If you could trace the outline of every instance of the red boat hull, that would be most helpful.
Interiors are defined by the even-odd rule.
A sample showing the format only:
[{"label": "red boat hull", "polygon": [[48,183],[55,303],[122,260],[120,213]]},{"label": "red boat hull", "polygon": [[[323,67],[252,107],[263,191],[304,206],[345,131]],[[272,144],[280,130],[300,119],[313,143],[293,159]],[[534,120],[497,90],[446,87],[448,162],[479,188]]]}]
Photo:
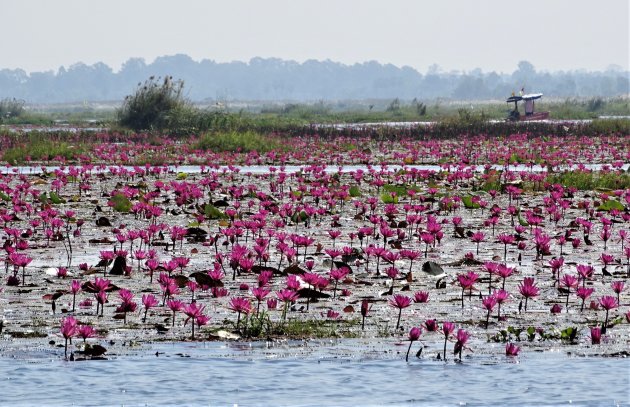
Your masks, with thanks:
[{"label": "red boat hull", "polygon": [[536,112],[530,115],[522,115],[519,117],[519,121],[533,121],[544,120],[549,118],[549,112]]}]

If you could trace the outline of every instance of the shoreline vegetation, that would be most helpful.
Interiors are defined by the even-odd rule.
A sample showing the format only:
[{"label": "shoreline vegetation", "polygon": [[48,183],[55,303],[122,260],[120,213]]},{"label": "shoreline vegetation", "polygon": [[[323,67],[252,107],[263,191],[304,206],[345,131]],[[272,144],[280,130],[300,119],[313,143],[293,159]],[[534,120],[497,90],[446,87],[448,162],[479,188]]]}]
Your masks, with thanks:
[{"label": "shoreline vegetation", "polygon": [[[504,120],[511,107],[502,101],[403,100],[395,98],[389,99],[341,102],[327,101],[303,102],[289,102],[233,101],[210,105],[188,101],[188,107],[197,111],[201,121],[219,121],[223,124],[238,123],[249,129],[271,127],[303,127],[315,124],[353,124],[395,122],[445,122],[469,119]],[[0,99],[0,125],[38,125],[51,126],[57,123],[80,126],[99,124],[111,127],[116,126],[116,114],[121,102],[100,102],[76,104],[32,105],[14,98]],[[536,104],[537,111],[550,111],[550,118],[556,120],[590,120],[605,117],[626,117],[630,115],[630,97],[600,97],[545,100]],[[190,111],[179,113],[190,115]]]}]

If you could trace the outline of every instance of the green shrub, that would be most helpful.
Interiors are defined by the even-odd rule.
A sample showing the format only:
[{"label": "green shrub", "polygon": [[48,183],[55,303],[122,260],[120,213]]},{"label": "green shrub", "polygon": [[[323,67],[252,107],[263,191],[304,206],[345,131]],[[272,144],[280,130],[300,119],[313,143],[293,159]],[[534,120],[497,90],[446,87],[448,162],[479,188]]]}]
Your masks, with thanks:
[{"label": "green shrub", "polygon": [[195,110],[192,105],[183,95],[184,82],[180,80],[174,81],[169,75],[163,79],[151,76],[144,84],[140,84],[134,93],[126,97],[121,108],[117,112],[118,121],[121,125],[137,131],[145,130],[184,129],[193,122],[196,114]]}]

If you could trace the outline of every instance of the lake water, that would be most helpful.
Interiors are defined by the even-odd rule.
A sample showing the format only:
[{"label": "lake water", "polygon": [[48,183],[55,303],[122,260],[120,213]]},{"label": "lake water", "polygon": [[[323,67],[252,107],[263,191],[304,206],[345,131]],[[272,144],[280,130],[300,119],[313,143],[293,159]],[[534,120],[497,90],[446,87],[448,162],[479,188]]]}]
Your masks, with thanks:
[{"label": "lake water", "polygon": [[[457,165],[420,165],[374,165],[370,167],[363,165],[346,165],[342,166],[328,165],[323,166],[324,171],[328,173],[366,171],[372,168],[377,171],[383,170],[393,172],[401,170],[438,171],[449,169],[453,171],[457,170]],[[270,174],[270,168],[274,167],[277,174],[281,169],[287,173],[295,173],[311,166],[307,165],[267,166],[262,165],[237,165],[233,166],[221,166],[213,171],[229,171],[236,170],[243,174]],[[41,174],[44,169],[48,172],[59,170],[60,166],[5,166],[0,168],[0,173],[6,173],[17,172],[23,174]],[[540,172],[547,171],[547,167],[539,165],[514,164],[507,167],[508,171],[519,172]],[[193,174],[202,172],[202,167],[198,165],[190,165],[174,166],[167,166],[168,171],[173,172]],[[600,171],[604,166],[611,169],[611,164],[582,164],[586,170]],[[486,165],[472,165],[465,167],[472,171],[479,172],[485,171]],[[577,165],[561,165],[554,168],[561,171],[578,169]],[[490,165],[493,170],[506,170],[504,165]],[[626,171],[630,171],[630,164],[624,163],[619,169]],[[129,171],[134,171],[134,166],[120,166]],[[66,173],[69,167],[64,167]],[[209,171],[207,166],[204,171]],[[99,172],[96,168],[93,172]],[[110,166],[106,166],[107,171]]]},{"label": "lake water", "polygon": [[60,359],[59,349],[44,351],[23,349],[18,353],[0,352],[0,405],[182,405],[277,406],[281,405],[318,406],[346,405],[350,406],[463,405],[528,405],[535,406],[556,405],[613,406],[630,404],[630,362],[625,358],[574,357],[555,351],[522,353],[518,358],[472,354],[461,363],[445,362],[426,357],[404,361],[405,345],[380,344],[358,340],[326,341],[321,340],[280,344],[207,342],[203,343],[164,343],[136,348],[102,361],[83,361],[67,362]]}]

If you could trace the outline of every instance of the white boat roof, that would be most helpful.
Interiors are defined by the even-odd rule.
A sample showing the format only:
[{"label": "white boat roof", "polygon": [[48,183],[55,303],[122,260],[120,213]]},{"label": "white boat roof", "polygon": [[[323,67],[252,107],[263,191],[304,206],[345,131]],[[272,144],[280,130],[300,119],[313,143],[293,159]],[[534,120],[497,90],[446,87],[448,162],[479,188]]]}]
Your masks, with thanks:
[{"label": "white boat roof", "polygon": [[526,94],[522,96],[522,99],[526,100],[531,99],[538,99],[542,97],[544,95],[541,93],[534,93],[530,94]]}]

